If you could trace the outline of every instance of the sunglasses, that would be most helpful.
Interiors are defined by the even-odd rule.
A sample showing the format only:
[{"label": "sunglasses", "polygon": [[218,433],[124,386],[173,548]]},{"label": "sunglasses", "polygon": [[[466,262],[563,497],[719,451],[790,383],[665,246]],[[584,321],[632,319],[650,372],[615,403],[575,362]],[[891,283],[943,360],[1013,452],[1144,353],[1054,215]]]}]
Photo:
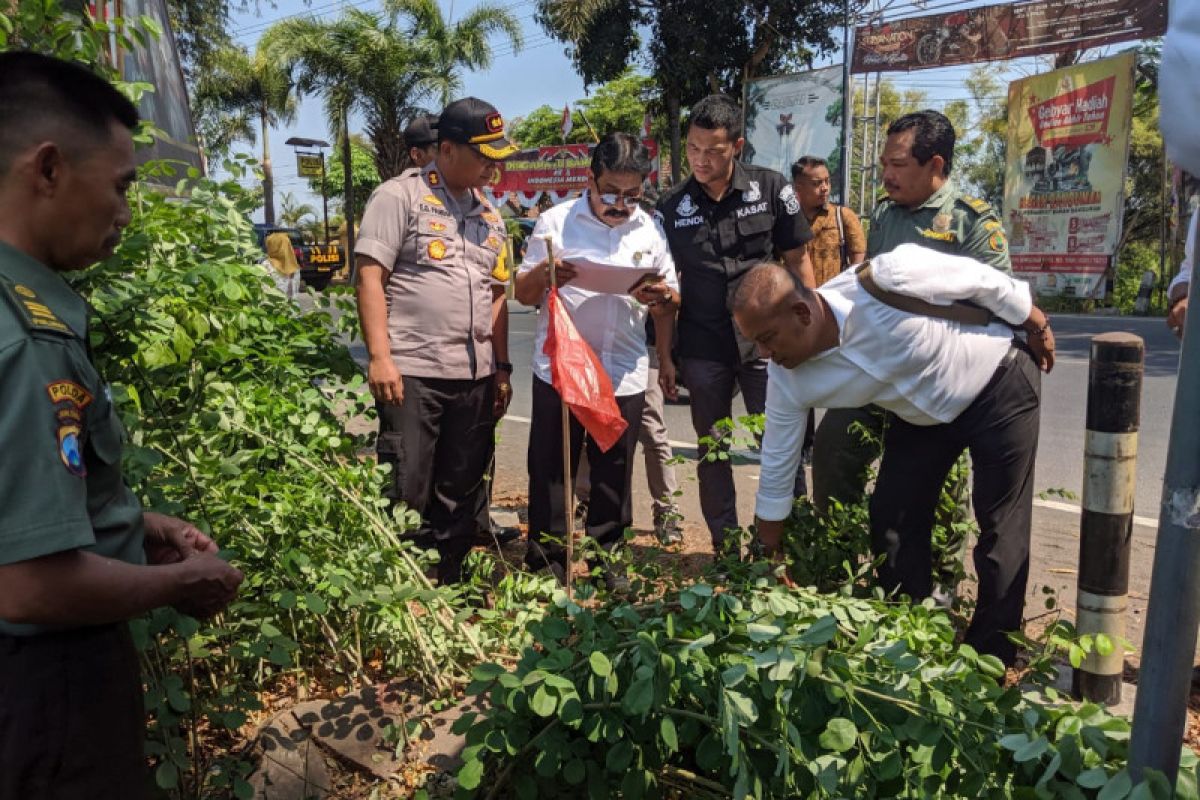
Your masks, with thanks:
[{"label": "sunglasses", "polygon": [[598,193],[596,196],[603,205],[610,206],[616,206],[619,202],[626,207],[630,207],[635,205],[642,199],[643,195],[641,191],[627,194],[609,193]]}]

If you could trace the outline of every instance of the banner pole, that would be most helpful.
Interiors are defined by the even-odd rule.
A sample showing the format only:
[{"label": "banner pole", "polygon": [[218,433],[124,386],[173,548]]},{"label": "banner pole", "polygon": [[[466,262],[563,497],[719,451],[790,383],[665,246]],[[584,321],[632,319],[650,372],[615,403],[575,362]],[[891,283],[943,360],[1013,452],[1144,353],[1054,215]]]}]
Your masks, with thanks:
[{"label": "banner pole", "polygon": [[852,52],[852,20],[849,0],[845,0],[844,5],[845,24],[843,44],[842,113],[841,147],[840,204],[849,207],[850,201],[852,154],[853,94],[851,70]]},{"label": "banner pole", "polygon": [[[573,506],[574,496],[571,473],[570,411],[560,391],[559,397],[561,411],[563,482],[566,561],[565,568],[565,588],[568,600],[573,599],[573,589],[572,572],[574,560],[574,533],[573,528],[574,510]],[[545,237],[551,290],[557,289],[556,272],[553,245],[551,237]]]}]

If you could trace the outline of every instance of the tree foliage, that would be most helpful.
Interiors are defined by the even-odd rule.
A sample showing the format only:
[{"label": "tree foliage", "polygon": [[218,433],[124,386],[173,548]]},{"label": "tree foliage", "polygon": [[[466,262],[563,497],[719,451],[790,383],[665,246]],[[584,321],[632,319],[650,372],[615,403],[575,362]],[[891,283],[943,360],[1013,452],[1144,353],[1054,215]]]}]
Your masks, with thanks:
[{"label": "tree foliage", "polygon": [[[627,68],[618,77],[599,86],[595,93],[572,103],[573,127],[567,139],[571,143],[594,142],[592,131],[583,120],[589,121],[597,136],[602,137],[608,133],[621,132],[640,135],[648,108],[655,92],[653,79]],[[515,119],[509,133],[522,147],[536,147],[562,143],[561,130],[562,110],[544,104],[523,117]],[[656,119],[652,115],[651,136],[662,132],[666,122],[661,116]]]},{"label": "tree foliage", "polygon": [[639,64],[654,78],[661,110],[665,112],[672,146],[672,171],[679,174],[678,135],[683,108],[711,92],[723,91],[738,96],[744,80],[811,63],[814,55],[833,49],[832,29],[842,23],[843,4],[829,0],[744,0],[723,4],[686,0],[538,0],[537,20],[551,36],[571,45],[570,57],[587,85],[615,79],[630,64]]},{"label": "tree foliage", "polygon": [[263,199],[266,225],[275,225],[274,185],[269,132],[270,128],[293,122],[297,113],[298,101],[295,83],[289,70],[272,56],[261,42],[257,49],[252,53],[239,46],[229,45],[208,54],[203,72],[197,80],[193,105],[207,121],[205,133],[216,138],[211,147],[205,142],[210,156],[226,152],[232,141],[245,140],[252,144],[261,136],[262,148]]},{"label": "tree foliage", "polygon": [[434,0],[386,0],[380,12],[349,8],[336,20],[290,19],[277,23],[262,37],[265,46],[281,66],[294,71],[302,92],[322,97],[331,130],[342,136],[349,113],[361,114],[374,151],[376,169],[383,180],[399,174],[408,166],[408,149],[402,131],[415,116],[426,111],[421,104],[448,98],[461,86],[461,69],[485,68],[490,62],[492,52],[491,35],[502,32],[515,49],[521,42],[520,26],[509,12],[489,3],[478,5],[453,24],[447,21]]}]

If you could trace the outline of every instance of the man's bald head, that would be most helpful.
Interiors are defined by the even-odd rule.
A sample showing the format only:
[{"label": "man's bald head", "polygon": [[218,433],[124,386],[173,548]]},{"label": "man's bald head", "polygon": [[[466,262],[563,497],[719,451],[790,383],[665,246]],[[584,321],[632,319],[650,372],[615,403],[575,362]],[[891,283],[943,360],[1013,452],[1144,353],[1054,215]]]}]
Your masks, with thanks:
[{"label": "man's bald head", "polygon": [[783,306],[790,304],[803,289],[795,280],[790,272],[782,266],[774,263],[764,263],[751,269],[742,280],[733,300],[733,313],[739,315],[756,318],[761,315],[774,313]]},{"label": "man's bald head", "polygon": [[825,309],[818,293],[802,286],[792,273],[778,264],[766,263],[753,268],[742,280],[733,300],[733,313],[735,322],[744,337],[755,343],[761,355],[788,369],[794,368],[813,356],[837,343],[837,326]]}]

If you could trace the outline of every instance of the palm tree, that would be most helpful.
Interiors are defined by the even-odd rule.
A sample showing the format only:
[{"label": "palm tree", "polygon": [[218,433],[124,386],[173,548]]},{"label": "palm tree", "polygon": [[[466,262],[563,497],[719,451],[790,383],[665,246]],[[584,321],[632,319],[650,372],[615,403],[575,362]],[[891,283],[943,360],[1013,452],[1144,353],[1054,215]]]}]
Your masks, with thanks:
[{"label": "palm tree", "polygon": [[310,204],[300,203],[292,192],[283,192],[280,197],[281,203],[281,208],[279,216],[280,222],[286,227],[300,228],[306,218],[316,218],[316,211]]},{"label": "palm tree", "polygon": [[263,149],[262,160],[265,223],[275,225],[274,185],[269,140],[269,128],[294,121],[298,104],[294,84],[289,70],[267,54],[261,43],[253,54],[238,46],[227,46],[214,53],[209,65],[197,82],[196,96],[198,105],[211,108],[233,122],[234,135],[254,143],[255,135],[253,127],[245,123],[250,119],[256,120],[259,126]]},{"label": "palm tree", "polygon": [[321,94],[331,127],[342,140],[347,132],[347,117],[352,112],[363,114],[367,136],[374,147],[376,166],[382,181],[399,174],[408,164],[407,148],[401,133],[415,115],[424,111],[420,104],[430,99],[446,102],[461,85],[460,69],[486,67],[491,62],[492,48],[487,39],[495,32],[505,33],[513,49],[522,45],[519,22],[507,10],[485,3],[452,25],[447,23],[433,0],[386,0],[380,13],[349,9],[338,20],[288,19],[273,26],[263,37],[263,47],[274,54],[284,69],[295,69],[301,91]]},{"label": "palm tree", "polygon": [[447,105],[462,88],[460,69],[477,70],[486,69],[492,64],[493,50],[490,40],[494,34],[502,34],[514,51],[518,53],[523,44],[522,30],[516,18],[504,8],[486,3],[481,4],[453,24],[448,23],[436,0],[384,0],[385,9],[406,15],[412,19],[414,37],[432,71],[429,77],[431,86],[437,94],[441,105]]}]

